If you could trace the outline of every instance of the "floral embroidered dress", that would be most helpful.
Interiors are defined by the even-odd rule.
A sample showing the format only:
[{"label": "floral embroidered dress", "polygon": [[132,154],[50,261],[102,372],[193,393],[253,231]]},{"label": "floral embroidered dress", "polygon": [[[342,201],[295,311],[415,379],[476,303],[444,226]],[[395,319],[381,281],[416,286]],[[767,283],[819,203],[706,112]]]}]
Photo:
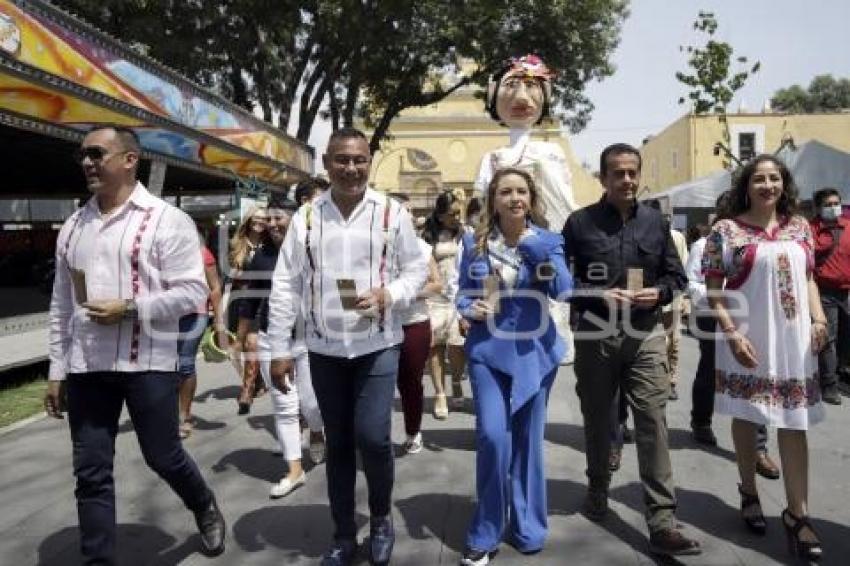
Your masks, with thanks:
[{"label": "floral embroidered dress", "polygon": [[808,301],[807,277],[813,266],[813,241],[808,222],[799,216],[783,219],[771,233],[739,220],[721,220],[715,224],[707,240],[702,262],[704,276],[724,278],[728,309],[735,325],[753,344],[758,362],[756,368],[746,368],[736,361],[728,344],[722,341],[716,348],[715,411],[741,419],[780,428],[804,430],[824,417],[817,372],[817,359],[811,348],[811,318]]}]

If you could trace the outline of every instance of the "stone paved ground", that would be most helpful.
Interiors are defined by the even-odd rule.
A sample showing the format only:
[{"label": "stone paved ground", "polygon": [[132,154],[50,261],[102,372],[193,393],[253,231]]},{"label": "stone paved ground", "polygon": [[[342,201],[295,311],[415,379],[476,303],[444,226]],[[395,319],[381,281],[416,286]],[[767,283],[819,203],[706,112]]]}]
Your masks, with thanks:
[{"label": "stone paved ground", "polygon": [[[198,427],[186,445],[217,493],[228,522],[229,536],[226,554],[210,560],[197,553],[198,541],[191,516],[163,483],[145,467],[129,422],[124,421],[118,441],[116,465],[121,564],[246,565],[314,565],[328,542],[330,531],[323,466],[311,471],[307,485],[283,500],[270,501],[267,488],[281,475],[282,463],[276,450],[268,398],[259,400],[248,418],[235,415],[237,384],[230,366],[200,364],[201,380],[196,408]],[[612,514],[603,524],[593,524],[578,513],[584,490],[583,438],[571,368],[562,369],[551,398],[546,441],[550,534],[546,550],[533,557],[521,556],[504,544],[494,564],[515,565],[643,565],[655,562],[647,552],[634,446],[626,446],[622,470],[616,474],[612,490]],[[737,514],[736,475],[727,418],[718,418],[714,427],[720,439],[719,449],[708,451],[694,446],[688,433],[690,378],[696,365],[695,341],[683,338],[682,399],[669,405],[670,441],[680,504],[678,518],[690,533],[703,541],[704,555],[680,560],[693,565],[767,565],[791,563],[778,517],[784,505],[782,481],[758,480],[769,524],[767,536],[761,539],[747,534]],[[44,419],[0,435],[2,466],[0,486],[0,564],[69,565],[79,561],[68,430],[65,422]],[[393,564],[432,566],[457,563],[474,499],[473,415],[463,411],[440,423],[427,415],[424,421],[426,449],[414,456],[403,456],[398,446],[394,515],[398,538]],[[828,408],[828,421],[811,431],[811,508],[827,554],[823,564],[848,564],[850,553],[850,404]],[[365,536],[367,515],[362,475],[358,487],[361,534]],[[398,405],[394,418],[394,439],[400,445],[403,430]]]}]

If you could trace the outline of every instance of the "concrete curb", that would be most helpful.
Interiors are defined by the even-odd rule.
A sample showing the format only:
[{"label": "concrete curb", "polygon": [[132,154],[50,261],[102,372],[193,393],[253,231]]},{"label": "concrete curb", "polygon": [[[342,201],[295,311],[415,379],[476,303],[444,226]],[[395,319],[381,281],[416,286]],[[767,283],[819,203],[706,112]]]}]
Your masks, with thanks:
[{"label": "concrete curb", "polygon": [[0,429],[0,437],[19,429],[27,426],[33,423],[43,419],[47,417],[46,413],[41,412],[34,415],[6,426]]}]

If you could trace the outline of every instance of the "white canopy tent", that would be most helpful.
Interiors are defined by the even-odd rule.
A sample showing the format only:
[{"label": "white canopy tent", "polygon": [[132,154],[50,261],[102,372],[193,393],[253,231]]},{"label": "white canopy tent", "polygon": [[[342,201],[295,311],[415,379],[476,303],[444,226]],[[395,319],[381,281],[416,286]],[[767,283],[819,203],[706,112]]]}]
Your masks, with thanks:
[{"label": "white canopy tent", "polygon": [[[850,201],[850,155],[813,139],[794,149],[786,145],[777,155],[790,169],[798,188],[800,201],[810,200],[814,192],[823,187],[833,187],[839,190],[845,203]],[[670,188],[662,192],[650,194],[646,198],[669,199],[671,208],[713,208],[717,197],[723,192],[731,187],[731,175],[729,171],[722,170]]]}]

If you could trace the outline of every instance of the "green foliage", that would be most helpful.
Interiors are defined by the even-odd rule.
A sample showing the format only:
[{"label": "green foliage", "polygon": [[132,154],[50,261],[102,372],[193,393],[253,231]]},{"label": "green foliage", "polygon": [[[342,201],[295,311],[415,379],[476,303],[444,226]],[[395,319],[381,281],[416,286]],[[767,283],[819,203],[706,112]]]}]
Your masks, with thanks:
[{"label": "green foliage", "polygon": [[811,82],[807,90],[796,84],[790,87],[777,90],[771,100],[773,109],[781,112],[798,113],[829,112],[850,109],[850,79],[844,78],[839,80],[828,74],[816,76]]},{"label": "green foliage", "polygon": [[723,140],[715,144],[715,151],[722,151],[725,156],[723,163],[725,168],[731,167],[733,161],[740,165],[739,159],[729,151],[730,132],[726,115],[728,106],[737,91],[743,87],[750,76],[760,71],[760,62],[750,65],[746,56],[735,56],[731,44],[713,39],[718,27],[718,23],[713,13],[700,11],[692,27],[697,31],[708,36],[704,47],[680,46],[680,51],[688,53],[688,65],[691,73],[675,72],[676,79],[690,89],[686,97],[679,97],[679,104],[691,103],[694,114],[717,113],[719,122],[723,123]]},{"label": "green foliage", "polygon": [[429,105],[470,83],[484,86],[491,71],[509,56],[537,53],[559,74],[553,85],[556,113],[574,133],[584,128],[594,107],[583,91],[589,80],[600,80],[614,71],[608,59],[618,43],[621,25],[628,13],[628,0],[468,0],[460,3],[452,0],[248,0],[56,0],[56,4],[79,15],[106,31],[244,107],[260,106],[267,120],[279,112],[278,125],[285,127],[293,111],[299,118],[298,138],[306,141],[324,100],[330,101],[327,115],[335,127],[352,124],[357,116],[376,129],[371,145],[375,151],[393,119],[406,108]]},{"label": "green foliage", "polygon": [[[691,73],[675,72],[676,79],[690,89],[687,96],[678,98],[680,105],[690,101],[696,114],[713,112],[724,114],[735,93],[743,87],[749,77],[759,71],[761,63],[757,62],[750,66],[747,57],[742,56],[734,57],[734,51],[730,44],[713,39],[718,23],[713,13],[700,11],[693,25],[694,29],[709,36],[703,47],[687,46],[680,46],[680,50],[687,53]],[[737,66],[738,70],[733,70],[733,66]]]}]

